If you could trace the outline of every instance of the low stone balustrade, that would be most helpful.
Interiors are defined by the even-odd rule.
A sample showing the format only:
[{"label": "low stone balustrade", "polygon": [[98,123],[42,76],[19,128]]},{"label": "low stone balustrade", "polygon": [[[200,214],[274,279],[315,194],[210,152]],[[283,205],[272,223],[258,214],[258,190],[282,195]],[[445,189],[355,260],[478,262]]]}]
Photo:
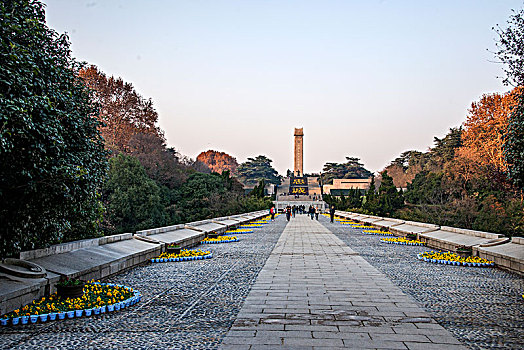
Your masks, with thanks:
[{"label": "low stone balustrade", "polygon": [[459,247],[472,247],[472,254],[495,262],[496,266],[519,274],[524,275],[524,238],[520,237],[513,237],[511,240],[503,235],[492,233],[438,225],[390,218],[367,215],[349,212],[337,211],[335,215],[358,222],[371,225],[377,228],[386,228],[391,232],[398,236],[405,236],[409,234],[417,234],[417,238],[425,242],[427,246],[434,249],[450,251],[456,252]]},{"label": "low stone balustrade", "polygon": [[79,278],[83,280],[100,279],[116,274],[134,266],[141,264],[160,254],[165,250],[166,244],[174,243],[186,247],[197,245],[209,232],[224,233],[228,228],[266,216],[269,212],[264,210],[250,213],[152,229],[139,231],[135,234],[129,233],[64,243],[41,249],[19,253],[21,261],[27,261],[35,264],[46,271],[45,277],[31,278],[14,275],[6,263],[4,268],[0,267],[0,315],[9,312],[38,298],[54,292],[56,284],[62,276],[70,278]]}]

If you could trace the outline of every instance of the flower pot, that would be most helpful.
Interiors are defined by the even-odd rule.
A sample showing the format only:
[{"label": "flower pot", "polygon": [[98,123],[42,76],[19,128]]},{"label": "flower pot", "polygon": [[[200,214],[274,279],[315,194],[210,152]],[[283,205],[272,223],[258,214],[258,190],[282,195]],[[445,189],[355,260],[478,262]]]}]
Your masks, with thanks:
[{"label": "flower pot", "polygon": [[93,309],[86,309],[85,311],[85,315],[86,317],[90,317],[92,314]]},{"label": "flower pot", "polygon": [[20,317],[15,317],[11,319],[12,326],[13,325],[18,325],[20,322]]},{"label": "flower pot", "polygon": [[66,314],[69,319],[70,317],[70,319],[75,317],[75,311],[67,311]]},{"label": "flower pot", "polygon": [[101,307],[100,310],[101,313],[106,313],[107,309],[107,305],[106,307],[105,305]]},{"label": "flower pot", "polygon": [[114,310],[116,311],[120,311],[121,307],[121,304],[120,303],[116,303],[115,305],[114,303]]},{"label": "flower pot", "polygon": [[38,315],[30,315],[30,322],[32,323],[36,323],[38,321],[39,317]]},{"label": "flower pot", "polygon": [[83,313],[84,310],[75,310],[75,316],[77,317],[81,317]]},{"label": "flower pot", "polygon": [[4,318],[0,319],[0,325],[2,326],[6,326],[8,322],[9,319],[7,318]]},{"label": "flower pot", "polygon": [[46,314],[42,314],[40,315],[39,316],[39,320],[43,323],[47,321],[48,320],[48,316],[50,315]]},{"label": "flower pot", "polygon": [[98,308],[94,308],[93,311],[94,315],[99,315],[101,313],[101,309],[99,306]]},{"label": "flower pot", "polygon": [[63,298],[75,298],[82,297],[84,294],[84,283],[80,283],[82,284],[71,286],[56,285],[58,297],[59,296]]},{"label": "flower pot", "polygon": [[49,312],[48,317],[50,321],[55,321],[57,316],[57,313],[50,313]]},{"label": "flower pot", "polygon": [[113,312],[115,308],[115,306],[113,305],[107,305],[107,311],[109,312]]},{"label": "flower pot", "polygon": [[29,321],[29,316],[23,316],[20,318],[21,324],[27,324]]},{"label": "flower pot", "polygon": [[58,318],[61,320],[65,319],[66,315],[66,312],[59,312],[58,314]]}]

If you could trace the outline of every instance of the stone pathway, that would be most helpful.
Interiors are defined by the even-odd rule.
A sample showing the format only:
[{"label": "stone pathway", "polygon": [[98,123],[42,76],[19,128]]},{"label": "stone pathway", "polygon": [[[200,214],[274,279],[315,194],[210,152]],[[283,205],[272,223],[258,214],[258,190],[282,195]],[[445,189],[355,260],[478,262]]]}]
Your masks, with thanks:
[{"label": "stone pathway", "polygon": [[[380,244],[378,236],[365,235],[359,230],[333,223],[321,216],[319,222],[312,221],[305,215],[297,215],[288,225],[284,216],[250,234],[239,235],[240,242],[199,247],[213,251],[213,259],[180,263],[146,264],[112,277],[109,282],[124,284],[141,291],[144,296],[139,304],[113,314],[17,327],[0,327],[0,349],[123,349],[218,349],[221,343],[223,349],[295,348],[300,349],[345,347],[350,348],[460,348],[448,331],[471,349],[501,348],[524,349],[523,304],[522,296],[524,278],[496,269],[467,269],[416,261],[415,254],[428,248]],[[431,313],[431,317],[418,306]]]},{"label": "stone pathway", "polygon": [[366,349],[464,349],[456,339],[417,305],[413,299],[405,294],[387,278],[321,224],[299,214],[285,228],[276,246],[259,275],[233,325],[221,345],[221,349],[330,349],[343,348]]}]

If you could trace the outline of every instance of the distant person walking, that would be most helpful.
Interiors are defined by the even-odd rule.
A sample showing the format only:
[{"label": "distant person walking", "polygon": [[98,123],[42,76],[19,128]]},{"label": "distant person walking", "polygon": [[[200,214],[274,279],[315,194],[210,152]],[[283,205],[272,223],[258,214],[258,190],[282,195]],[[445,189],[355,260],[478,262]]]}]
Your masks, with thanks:
[{"label": "distant person walking", "polygon": [[294,218],[296,214],[297,208],[295,205],[293,205],[292,210],[292,217]]},{"label": "distant person walking", "polygon": [[330,209],[330,220],[332,224],[334,221],[335,212],[335,208],[333,204]]},{"label": "distant person walking", "polygon": [[286,208],[286,215],[287,221],[290,221],[291,213],[291,207],[288,205]]},{"label": "distant person walking", "polygon": [[274,206],[270,209],[271,221],[274,221],[275,217],[275,208]]},{"label": "distant person walking", "polygon": [[310,215],[312,221],[314,218],[315,209],[314,207],[310,205],[308,212],[309,216]]},{"label": "distant person walking", "polygon": [[319,208],[315,208],[315,219],[318,221],[319,214],[320,210]]}]

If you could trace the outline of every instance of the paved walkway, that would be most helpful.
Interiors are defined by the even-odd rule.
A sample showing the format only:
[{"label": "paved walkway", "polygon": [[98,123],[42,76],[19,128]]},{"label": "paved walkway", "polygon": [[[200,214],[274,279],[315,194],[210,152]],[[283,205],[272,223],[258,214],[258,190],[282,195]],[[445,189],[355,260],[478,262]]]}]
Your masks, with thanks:
[{"label": "paved walkway", "polygon": [[233,325],[222,343],[221,349],[272,349],[276,348],[299,349],[334,349],[338,348],[373,349],[464,349],[456,339],[417,305],[413,299],[405,294],[381,273],[356,253],[326,228],[305,216],[298,215],[287,225],[247,298]]}]

